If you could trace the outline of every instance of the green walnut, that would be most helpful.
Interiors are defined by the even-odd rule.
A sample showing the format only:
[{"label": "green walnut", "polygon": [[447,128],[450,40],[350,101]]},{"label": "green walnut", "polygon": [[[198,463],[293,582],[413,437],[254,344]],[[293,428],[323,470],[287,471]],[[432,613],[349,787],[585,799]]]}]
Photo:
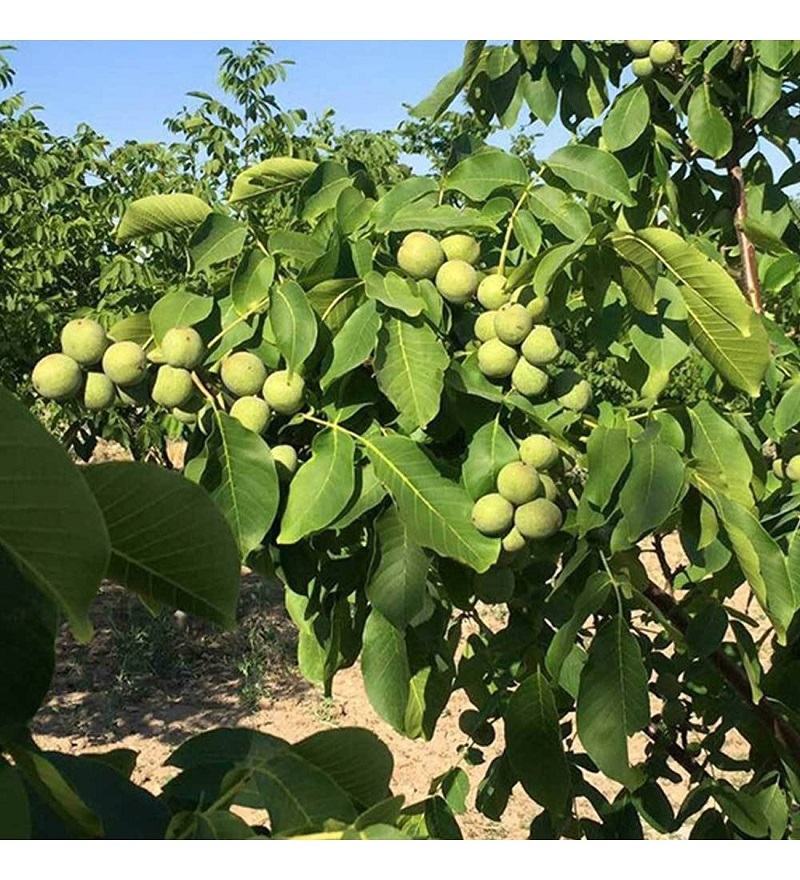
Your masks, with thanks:
[{"label": "green walnut", "polygon": [[488,310],[496,310],[510,301],[511,295],[507,288],[507,281],[504,276],[497,274],[493,274],[485,277],[479,284],[477,292],[477,299],[484,308]]},{"label": "green walnut", "polygon": [[661,68],[667,66],[675,59],[677,52],[675,44],[667,40],[658,40],[649,48],[649,59],[655,67]]},{"label": "green walnut", "polygon": [[531,316],[534,324],[542,323],[547,315],[550,305],[550,301],[548,295],[537,295],[531,284],[526,284],[517,288],[512,295],[511,300],[522,305],[527,309]]},{"label": "green walnut", "polygon": [[790,458],[788,462],[784,466],[784,473],[786,478],[794,482],[800,480],[800,453]]},{"label": "green walnut", "polygon": [[435,276],[435,282],[437,289],[443,298],[454,304],[464,304],[474,297],[478,287],[477,273],[471,264],[463,260],[448,260],[442,264]]},{"label": "green walnut", "polygon": [[162,340],[160,349],[168,365],[193,370],[202,362],[205,351],[205,345],[199,333],[191,327],[175,327],[167,331]]},{"label": "green walnut", "polygon": [[509,569],[492,568],[483,573],[476,575],[473,582],[476,597],[481,601],[487,604],[495,604],[506,603],[513,597],[515,582],[513,573]]},{"label": "green walnut", "polygon": [[276,446],[271,449],[272,456],[275,463],[280,482],[289,482],[296,471],[298,466],[298,458],[297,453],[293,446],[286,444],[282,444]]},{"label": "green walnut", "polygon": [[71,398],[80,390],[83,379],[83,374],[77,362],[71,357],[62,353],[52,353],[39,360],[33,369],[31,379],[35,390],[43,397],[59,401]]},{"label": "green walnut", "polygon": [[559,357],[563,349],[561,335],[546,325],[535,325],[529,332],[522,343],[521,349],[523,357],[530,363],[536,366],[544,366],[553,362]]},{"label": "green walnut", "polygon": [[533,467],[538,471],[547,470],[557,463],[559,456],[558,447],[547,435],[535,434],[527,437],[520,443],[519,452],[521,461]]},{"label": "green walnut", "polygon": [[553,381],[552,391],[559,404],[565,408],[577,412],[583,412],[592,402],[592,391],[590,383],[573,370],[565,370],[558,374]]},{"label": "green walnut", "polygon": [[512,387],[524,396],[531,398],[543,394],[549,383],[549,376],[545,371],[531,364],[522,357],[517,363],[511,375]]},{"label": "green walnut", "polygon": [[541,494],[541,483],[536,469],[520,461],[508,463],[500,470],[497,480],[497,491],[515,506],[529,502]]},{"label": "green walnut", "polygon": [[545,539],[557,533],[561,527],[563,518],[560,508],[554,503],[542,497],[533,500],[516,508],[514,515],[514,525],[523,536],[532,540]]},{"label": "green walnut", "polygon": [[641,79],[646,79],[651,77],[655,70],[655,66],[648,56],[643,58],[637,58],[633,60],[631,67],[635,76]]},{"label": "green walnut", "polygon": [[166,364],[159,367],[151,393],[152,399],[157,403],[170,409],[181,406],[192,397],[194,389],[191,373],[186,369],[175,367]]},{"label": "green walnut", "polygon": [[772,463],[771,469],[773,473],[777,478],[781,479],[785,479],[785,471],[784,464],[782,460],[777,457]]},{"label": "green walnut", "polygon": [[524,305],[517,303],[509,303],[498,310],[495,319],[495,329],[497,337],[506,344],[515,346],[521,344],[533,329],[533,321],[532,317]]},{"label": "green walnut", "polygon": [[476,320],[474,326],[474,335],[479,341],[484,342],[497,337],[496,336],[494,323],[497,312],[494,310],[481,313]]},{"label": "green walnut", "polygon": [[292,415],[302,408],[304,401],[305,382],[297,372],[291,374],[286,370],[280,370],[269,375],[263,385],[262,394],[264,398],[273,410],[284,415]]},{"label": "green walnut", "polygon": [[250,395],[238,398],[231,407],[229,412],[230,416],[236,419],[244,427],[257,434],[261,434],[266,430],[271,418],[271,410],[267,402],[260,397]]},{"label": "green walnut", "polygon": [[105,350],[102,360],[102,370],[114,384],[120,387],[126,387],[136,385],[143,380],[147,372],[147,359],[143,348],[133,341],[122,341],[113,344]]},{"label": "green walnut", "polygon": [[510,531],[503,537],[501,542],[503,551],[510,554],[515,554],[521,552],[527,545],[525,537],[520,533],[516,527],[512,527]]},{"label": "green walnut", "polygon": [[104,373],[91,372],[86,374],[82,397],[82,401],[85,408],[91,411],[101,411],[112,406],[116,397],[116,390],[114,384]]},{"label": "green walnut", "polygon": [[457,260],[462,260],[474,266],[478,263],[480,256],[480,246],[477,240],[470,235],[462,234],[453,234],[442,239],[441,246],[448,261]]},{"label": "green walnut", "polygon": [[418,231],[409,233],[403,240],[397,254],[398,266],[406,273],[416,279],[434,279],[441,265],[445,262],[445,253],[440,244],[434,237],[426,233]]},{"label": "green walnut", "polygon": [[478,350],[478,365],[481,372],[489,378],[504,378],[511,375],[518,360],[518,355],[515,349],[495,338],[482,343]]},{"label": "green walnut", "polygon": [[478,499],[473,506],[471,517],[474,525],[482,534],[490,536],[499,536],[505,534],[512,525],[514,518],[514,506],[499,493],[490,493]]},{"label": "green walnut", "polygon": [[654,41],[652,40],[626,40],[625,44],[635,57],[640,58],[647,56]]},{"label": "green walnut", "polygon": [[105,330],[96,320],[81,318],[72,320],[65,325],[61,332],[60,337],[62,352],[70,357],[80,365],[86,367],[99,363],[109,343]]},{"label": "green walnut", "polygon": [[256,395],[260,392],[267,377],[267,371],[266,367],[259,357],[250,352],[241,351],[228,355],[222,362],[220,373],[223,384],[231,393],[237,397]]}]

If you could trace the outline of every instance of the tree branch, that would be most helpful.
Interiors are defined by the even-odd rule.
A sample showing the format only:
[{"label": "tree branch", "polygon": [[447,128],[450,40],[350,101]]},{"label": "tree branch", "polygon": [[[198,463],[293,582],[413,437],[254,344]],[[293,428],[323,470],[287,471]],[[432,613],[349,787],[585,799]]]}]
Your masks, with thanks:
[{"label": "tree branch", "polygon": [[[773,738],[782,745],[798,767],[800,767],[800,733],[776,711],[770,703],[763,699],[757,704],[753,702],[749,682],[745,675],[733,661],[719,649],[708,657],[723,678],[737,695],[741,699],[750,706],[755,716],[767,729]],[[685,634],[690,622],[689,617],[672,597],[652,582],[643,593],[665,616],[678,630]]]},{"label": "tree branch", "polygon": [[737,150],[732,150],[728,157],[727,163],[728,173],[731,183],[733,200],[736,207],[734,223],[741,256],[740,286],[755,312],[761,315],[762,310],[761,294],[754,246],[744,229],[747,213],[746,193],[743,172]]}]

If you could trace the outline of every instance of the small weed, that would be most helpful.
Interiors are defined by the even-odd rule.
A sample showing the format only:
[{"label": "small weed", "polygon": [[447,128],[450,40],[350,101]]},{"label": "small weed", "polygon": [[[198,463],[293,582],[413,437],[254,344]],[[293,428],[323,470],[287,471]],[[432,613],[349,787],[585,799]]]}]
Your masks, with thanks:
[{"label": "small weed", "polygon": [[261,700],[267,693],[267,674],[276,661],[277,655],[281,649],[276,634],[269,625],[257,619],[253,622],[243,624],[245,640],[245,645],[236,667],[241,677],[239,692],[239,703],[246,712],[255,712],[259,708]]}]

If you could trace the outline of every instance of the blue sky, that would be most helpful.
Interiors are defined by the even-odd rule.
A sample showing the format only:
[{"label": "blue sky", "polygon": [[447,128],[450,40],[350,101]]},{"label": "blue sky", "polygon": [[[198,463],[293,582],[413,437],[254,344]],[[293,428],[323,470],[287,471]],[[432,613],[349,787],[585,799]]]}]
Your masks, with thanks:
[{"label": "blue sky", "polygon": [[[126,139],[153,140],[169,136],[161,121],[188,101],[185,95],[189,90],[215,91],[218,60],[215,53],[223,44],[242,52],[248,45],[247,41],[65,42],[22,42],[10,56],[17,75],[15,87],[26,92],[28,102],[45,105],[48,124],[59,133],[71,133],[78,122],[85,121],[117,143]],[[274,60],[294,60],[285,83],[276,84],[276,94],[284,107],[305,107],[314,116],[334,106],[339,123],[350,128],[391,128],[406,115],[401,104],[419,101],[443,74],[460,64],[463,41],[395,42],[351,42],[268,41],[276,49]]]}]

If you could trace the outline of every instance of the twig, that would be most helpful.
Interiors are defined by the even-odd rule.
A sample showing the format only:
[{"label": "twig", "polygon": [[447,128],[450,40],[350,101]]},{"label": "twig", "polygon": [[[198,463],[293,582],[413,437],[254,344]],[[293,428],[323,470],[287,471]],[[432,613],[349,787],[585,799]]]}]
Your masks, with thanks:
[{"label": "twig", "polygon": [[740,286],[755,312],[760,315],[763,311],[762,307],[760,286],[756,261],[755,248],[744,228],[747,217],[747,206],[745,185],[743,172],[737,150],[733,149],[729,155],[727,161],[728,174],[730,179],[733,198],[736,206],[734,223],[741,256],[741,271]]}]

